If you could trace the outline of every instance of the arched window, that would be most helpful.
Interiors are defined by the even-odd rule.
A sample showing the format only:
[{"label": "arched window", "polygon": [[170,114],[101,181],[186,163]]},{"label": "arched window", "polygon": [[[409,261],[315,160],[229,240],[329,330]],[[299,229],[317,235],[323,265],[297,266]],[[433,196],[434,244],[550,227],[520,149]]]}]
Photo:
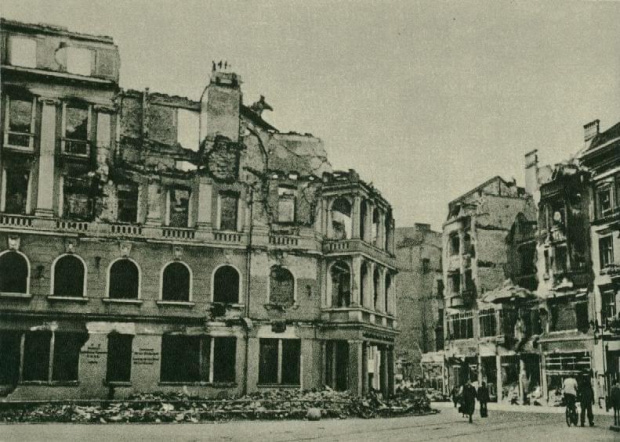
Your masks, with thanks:
[{"label": "arched window", "polygon": [[390,210],[385,216],[384,230],[385,234],[383,247],[385,251],[390,251],[390,245],[392,240],[393,230],[392,214]]},{"label": "arched window", "polygon": [[13,251],[9,251],[0,255],[0,292],[13,293],[28,293],[29,266],[25,257],[20,253]]},{"label": "arched window", "polygon": [[139,270],[136,264],[128,258],[116,260],[110,268],[109,275],[109,288],[108,297],[114,299],[138,299],[139,293]]},{"label": "arched window", "polygon": [[367,301],[366,298],[367,287],[368,269],[368,265],[364,262],[362,262],[360,270],[360,305],[365,306]]},{"label": "arched window", "polygon": [[372,216],[372,242],[374,245],[379,246],[380,225],[380,214],[378,210],[374,208]]},{"label": "arched window", "polygon": [[73,255],[64,255],[56,260],[53,271],[54,271],[53,290],[52,295],[56,296],[73,297],[84,297],[85,268],[84,263],[77,257]]},{"label": "arched window", "polygon": [[332,287],[332,306],[337,307],[347,307],[350,305],[351,297],[351,274],[348,265],[342,262],[337,262],[331,267],[330,272]]},{"label": "arched window", "polygon": [[213,302],[226,303],[239,303],[240,278],[239,272],[234,267],[227,265],[219,267],[215,272],[213,279]]},{"label": "arched window", "polygon": [[390,300],[392,288],[392,277],[390,273],[386,273],[385,288],[385,306],[384,311],[390,313]]},{"label": "arched window", "polygon": [[174,262],[169,264],[164,268],[162,276],[162,301],[187,302],[190,300],[190,294],[191,276],[189,268],[185,264],[178,262]]},{"label": "arched window", "polygon": [[378,310],[379,308],[379,303],[380,281],[380,273],[379,271],[376,267],[373,276],[373,293],[374,295],[373,300],[374,304],[374,308]]},{"label": "arched window", "polygon": [[331,210],[331,233],[330,237],[333,239],[351,239],[351,230],[352,226],[351,217],[352,209],[351,204],[347,198],[340,197],[333,202]]},{"label": "arched window", "polygon": [[283,305],[290,305],[294,304],[294,278],[291,272],[285,268],[280,266],[275,266],[271,268],[270,277],[270,296],[269,298],[271,303]]},{"label": "arched window", "polygon": [[361,203],[360,210],[360,236],[362,240],[367,241],[368,239],[368,235],[366,231],[368,211],[368,205],[367,203],[364,199]]}]

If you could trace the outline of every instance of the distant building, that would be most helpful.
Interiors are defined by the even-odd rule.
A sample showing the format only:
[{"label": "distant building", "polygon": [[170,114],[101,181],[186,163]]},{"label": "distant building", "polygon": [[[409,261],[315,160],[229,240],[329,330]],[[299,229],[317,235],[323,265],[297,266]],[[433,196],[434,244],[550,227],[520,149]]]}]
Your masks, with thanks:
[{"label": "distant building", "polygon": [[414,380],[422,375],[420,363],[423,354],[443,349],[443,284],[441,270],[441,233],[430,230],[430,225],[417,223],[412,227],[400,227],[396,229],[396,254],[399,270],[398,283],[396,291],[396,305],[399,316],[399,335],[396,339],[396,351],[397,363],[403,378]]}]

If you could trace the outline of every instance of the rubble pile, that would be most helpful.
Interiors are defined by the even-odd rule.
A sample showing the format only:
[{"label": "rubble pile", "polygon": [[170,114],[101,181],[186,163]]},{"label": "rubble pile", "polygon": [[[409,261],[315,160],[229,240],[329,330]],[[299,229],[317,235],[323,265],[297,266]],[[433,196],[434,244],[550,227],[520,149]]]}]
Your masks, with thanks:
[{"label": "rubble pile", "polygon": [[272,419],[276,420],[291,419],[303,419],[320,409],[321,418],[334,418],[345,419],[351,417],[371,418],[404,415],[427,414],[431,412],[429,400],[422,389],[401,391],[394,397],[388,400],[383,400],[381,395],[373,392],[363,399],[345,392],[336,392],[330,389],[309,391],[287,390],[273,390],[257,392],[238,398],[214,400],[188,396],[181,393],[151,393],[134,395],[123,401],[89,401],[49,403],[0,403],[0,422],[70,422],[81,423],[174,422],[181,423],[186,422],[195,423],[209,421]]}]

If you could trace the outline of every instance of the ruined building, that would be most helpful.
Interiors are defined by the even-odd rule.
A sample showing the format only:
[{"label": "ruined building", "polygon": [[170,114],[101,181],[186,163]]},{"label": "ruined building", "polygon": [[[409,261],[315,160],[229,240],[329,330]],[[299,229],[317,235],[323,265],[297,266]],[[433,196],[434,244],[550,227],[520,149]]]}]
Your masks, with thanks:
[{"label": "ruined building", "polygon": [[[416,223],[413,227],[400,227],[396,229],[396,255],[399,269],[398,284],[396,291],[396,304],[399,315],[399,334],[396,340],[397,366],[403,378],[413,380],[422,376],[422,354],[439,350],[443,347],[443,284],[441,270],[441,233],[432,231],[429,224]],[[442,390],[442,376],[432,375],[432,370],[427,370],[428,384]]]},{"label": "ruined building", "polygon": [[[499,177],[494,177],[450,203],[448,217],[443,229],[443,265],[445,313],[445,349],[443,354],[448,368],[447,381],[450,389],[463,383],[468,379],[479,382],[486,381],[493,399],[501,400],[520,387],[519,376],[526,364],[530,367],[538,367],[538,358],[527,339],[533,333],[528,329],[530,306],[506,302],[498,295],[503,287],[508,291],[526,281],[531,268],[513,268],[514,261],[533,259],[531,240],[531,223],[535,218],[535,207],[532,197],[522,188]],[[511,301],[512,294],[504,300]],[[520,252],[524,258],[517,258]]]},{"label": "ruined building", "polygon": [[270,107],[263,98],[252,106],[243,105],[240,76],[215,63],[200,101],[148,91],[122,90],[119,86],[119,51],[111,38],[75,33],[63,28],[2,20],[0,43],[2,77],[0,173],[0,393],[12,399],[53,398],[123,397],[138,391],[172,391],[186,386],[188,392],[202,395],[239,394],[265,388],[310,388],[324,385],[361,394],[373,385],[387,393],[393,388],[394,340],[396,335],[394,229],[391,206],[376,189],[362,181],[354,171],[333,172],[320,139],[307,134],[281,133],[262,118]]}]

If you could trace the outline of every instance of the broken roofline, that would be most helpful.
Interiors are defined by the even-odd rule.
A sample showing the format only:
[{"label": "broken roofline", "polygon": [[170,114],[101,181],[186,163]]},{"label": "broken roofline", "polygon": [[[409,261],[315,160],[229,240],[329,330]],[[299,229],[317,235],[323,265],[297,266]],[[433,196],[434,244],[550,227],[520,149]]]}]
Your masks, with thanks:
[{"label": "broken roofline", "polygon": [[368,193],[368,195],[373,197],[380,201],[384,205],[386,209],[392,210],[391,204],[384,198],[379,190],[374,187],[372,183],[367,183],[360,178],[358,173],[354,169],[350,169],[347,171],[341,171],[339,170],[331,172],[323,172],[323,180],[326,190],[345,190],[341,188],[355,187],[356,186],[360,187]]},{"label": "broken roofline", "polygon": [[22,22],[3,18],[0,18],[0,27],[4,30],[18,31],[18,32],[34,34],[41,34],[41,33],[50,35],[63,36],[78,40],[89,41],[110,44],[114,44],[114,41],[112,37],[108,36],[89,34],[70,31],[66,27],[42,23],[35,24]]},{"label": "broken roofline", "polygon": [[[522,190],[522,194],[518,197],[521,197],[527,195],[524,188],[516,185],[516,182],[512,181],[508,181],[498,175],[496,175],[462,195],[449,202],[449,207],[453,205],[470,196],[476,192],[482,189],[496,180],[500,180],[507,186],[516,186],[518,190]],[[507,197],[511,197],[508,195],[496,195],[498,196]]]}]

